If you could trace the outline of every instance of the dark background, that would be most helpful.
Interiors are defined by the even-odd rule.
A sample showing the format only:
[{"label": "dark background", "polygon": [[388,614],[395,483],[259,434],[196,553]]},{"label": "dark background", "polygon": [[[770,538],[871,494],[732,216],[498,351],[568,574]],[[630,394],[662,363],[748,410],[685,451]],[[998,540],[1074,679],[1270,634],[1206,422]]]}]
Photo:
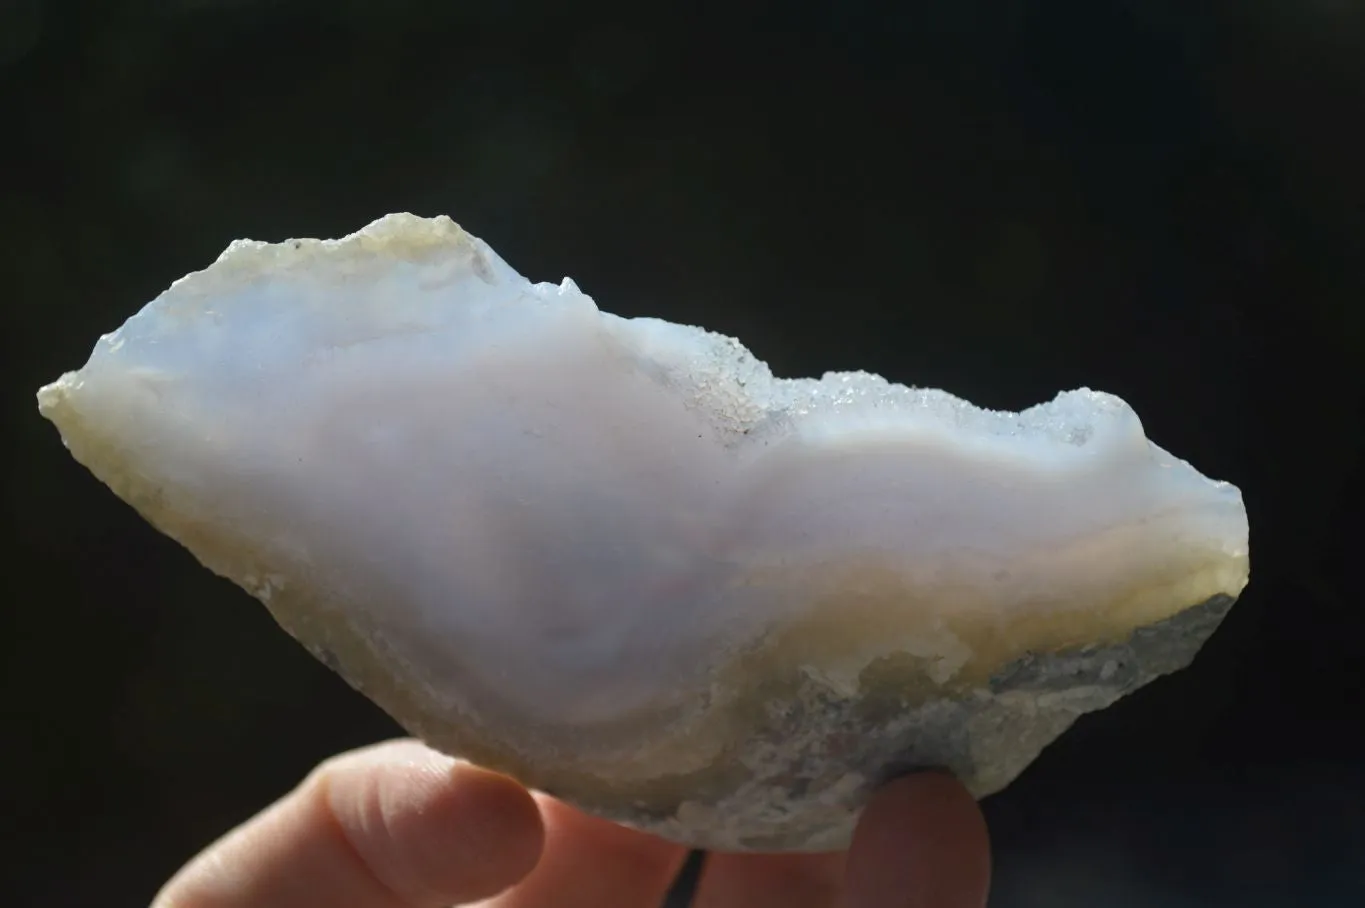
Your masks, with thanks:
[{"label": "dark background", "polygon": [[36,387],[83,363],[94,342],[185,272],[206,266],[233,237],[340,236],[387,212],[449,213],[534,280],[572,276],[607,310],[687,321],[740,337],[783,376],[862,367],[907,383],[944,387],[986,406],[1020,408],[1082,384],[1118,393],[1136,407],[1155,441],[1244,490],[1252,524],[1252,586],[1193,667],[1082,721],[1008,790],[985,803],[998,848],[995,905],[1007,908],[1365,905],[1365,610],[1356,581],[1365,425],[1365,15],[1359,2],[902,0],[898,3],[698,3],[615,18],[592,2],[266,2],[259,0],[2,1],[0,5],[0,225],[6,525],[0,808],[0,902],[7,906],[140,906],[191,852],[283,791],[326,755],[394,733],[390,722],[274,627],[265,610],[148,527],[71,460],[33,404]]}]

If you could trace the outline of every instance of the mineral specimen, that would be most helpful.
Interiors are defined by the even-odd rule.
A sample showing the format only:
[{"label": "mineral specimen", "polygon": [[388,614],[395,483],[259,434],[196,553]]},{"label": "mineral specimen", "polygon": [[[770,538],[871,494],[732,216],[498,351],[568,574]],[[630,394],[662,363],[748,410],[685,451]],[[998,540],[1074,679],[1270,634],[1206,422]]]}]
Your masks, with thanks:
[{"label": "mineral specimen", "polygon": [[98,345],[86,366],[39,391],[40,406],[78,460],[165,533],[265,603],[283,627],[418,737],[591,811],[690,845],[738,851],[841,848],[869,791],[894,773],[918,767],[948,767],[980,797],[1004,787],[1077,718],[1190,661],[1248,580],[1248,528],[1240,494],[1149,443],[1134,412],[1117,397],[1080,389],[1020,413],[985,412],[940,391],[907,388],[864,373],[827,374],[822,380],[778,380],[736,340],[654,319],[623,319],[603,312],[571,282],[532,284],[449,219],[391,215],[340,241],[234,242],[209,269],[184,277]]}]

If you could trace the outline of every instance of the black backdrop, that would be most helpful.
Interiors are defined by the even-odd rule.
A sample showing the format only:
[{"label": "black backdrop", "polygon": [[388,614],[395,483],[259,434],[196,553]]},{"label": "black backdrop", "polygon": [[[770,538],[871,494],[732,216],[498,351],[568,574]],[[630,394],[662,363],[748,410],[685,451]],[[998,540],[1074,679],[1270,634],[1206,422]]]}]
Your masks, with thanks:
[{"label": "black backdrop", "polygon": [[6,448],[3,761],[4,905],[138,905],[192,851],[284,790],[325,754],[392,734],[391,723],[274,627],[264,610],[153,531],[70,460],[33,405],[36,386],[83,362],[93,342],[184,272],[206,266],[233,237],[340,236],[393,209],[454,216],[535,280],[571,275],[608,310],[701,324],[742,338],[781,375],[859,367],[1013,409],[1083,384],[1125,396],[1158,443],[1245,490],[1253,531],[1253,585],[1194,667],[1082,722],[1006,792],[986,802],[996,841],[998,907],[1365,905],[1365,619],[1355,573],[1361,509],[1365,309],[1365,14],[1357,3],[982,0],[690,5],[611,17],[594,3],[245,0],[6,1],[0,4],[0,259]]}]

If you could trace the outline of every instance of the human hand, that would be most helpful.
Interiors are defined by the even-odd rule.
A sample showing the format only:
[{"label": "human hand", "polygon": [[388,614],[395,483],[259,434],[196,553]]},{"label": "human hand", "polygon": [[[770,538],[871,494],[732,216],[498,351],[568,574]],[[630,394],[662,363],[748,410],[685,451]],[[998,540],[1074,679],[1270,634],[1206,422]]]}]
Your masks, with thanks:
[{"label": "human hand", "polygon": [[[415,741],[394,741],[337,756],[321,765],[298,788],[205,850],[176,875],[157,896],[152,908],[444,908],[451,905],[476,905],[480,908],[657,908],[686,857],[686,848],[582,813],[554,799],[529,792],[510,779],[440,755]],[[986,904],[990,860],[985,823],[973,799],[957,781],[941,773],[922,773],[891,782],[865,808],[848,852],[817,854],[709,854],[693,905],[701,908],[980,908]]]}]

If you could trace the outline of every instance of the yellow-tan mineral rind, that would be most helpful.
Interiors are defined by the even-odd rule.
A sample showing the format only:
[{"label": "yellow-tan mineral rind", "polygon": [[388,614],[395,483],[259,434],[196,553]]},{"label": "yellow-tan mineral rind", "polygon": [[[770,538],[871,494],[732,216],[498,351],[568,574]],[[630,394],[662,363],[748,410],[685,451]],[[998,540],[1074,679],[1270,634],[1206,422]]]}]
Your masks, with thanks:
[{"label": "yellow-tan mineral rind", "polygon": [[182,279],[98,344],[87,365],[39,391],[40,406],[78,460],[159,528],[266,604],[284,628],[407,727],[435,746],[503,771],[596,813],[702,848],[815,851],[843,846],[869,790],[891,775],[914,767],[949,767],[980,796],[1003,788],[1077,717],[1189,662],[1248,581],[1248,526],[1240,494],[1148,442],[1136,414],[1117,397],[1080,389],[1020,413],[986,412],[941,391],[907,388],[864,373],[829,374],[819,380],[778,380],[737,341],[683,325],[604,314],[571,282],[533,285],[449,219],[391,215],[340,241],[235,242],[212,267]]}]

